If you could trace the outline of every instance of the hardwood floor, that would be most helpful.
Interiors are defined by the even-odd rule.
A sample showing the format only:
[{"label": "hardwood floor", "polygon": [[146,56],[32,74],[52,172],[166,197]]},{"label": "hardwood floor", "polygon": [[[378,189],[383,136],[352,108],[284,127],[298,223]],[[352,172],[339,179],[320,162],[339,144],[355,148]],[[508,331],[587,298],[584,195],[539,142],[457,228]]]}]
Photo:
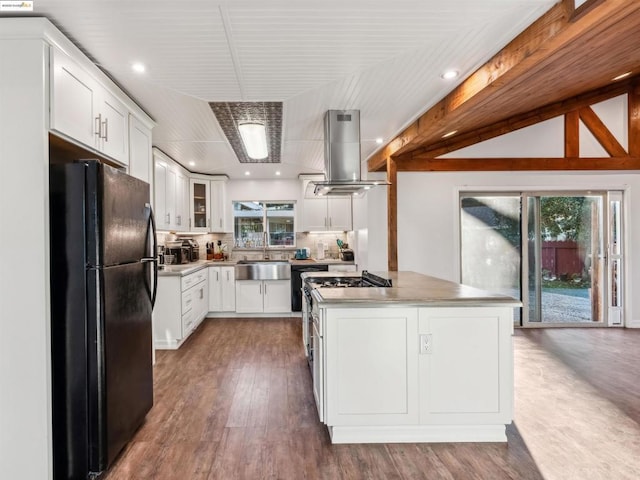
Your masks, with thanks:
[{"label": "hardwood floor", "polygon": [[[317,420],[309,372],[301,345],[300,320],[295,318],[208,319],[180,350],[158,352],[155,370],[155,405],[144,424],[106,476],[105,480],[152,479],[382,479],[593,479],[608,469],[607,480],[623,479],[639,463],[626,457],[633,448],[638,456],[640,441],[629,432],[638,432],[640,397],[637,375],[629,375],[629,364],[623,355],[635,350],[632,361],[639,362],[640,333],[626,331],[559,329],[540,331],[519,331],[516,336],[516,422],[508,428],[509,443],[332,445],[325,427]],[[578,391],[580,403],[576,404],[572,390],[580,383]],[[604,401],[590,399],[595,393],[606,396]],[[594,422],[594,410],[604,418]],[[597,470],[583,469],[588,464]]]}]

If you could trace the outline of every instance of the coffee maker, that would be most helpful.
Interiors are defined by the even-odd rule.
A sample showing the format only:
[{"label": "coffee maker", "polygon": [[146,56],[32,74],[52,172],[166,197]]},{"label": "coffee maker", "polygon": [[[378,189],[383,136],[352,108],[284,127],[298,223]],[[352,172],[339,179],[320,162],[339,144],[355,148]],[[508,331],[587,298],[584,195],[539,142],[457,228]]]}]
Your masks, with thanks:
[{"label": "coffee maker", "polygon": [[199,260],[199,246],[197,242],[191,238],[183,238],[183,248],[188,248],[188,261],[193,262]]}]

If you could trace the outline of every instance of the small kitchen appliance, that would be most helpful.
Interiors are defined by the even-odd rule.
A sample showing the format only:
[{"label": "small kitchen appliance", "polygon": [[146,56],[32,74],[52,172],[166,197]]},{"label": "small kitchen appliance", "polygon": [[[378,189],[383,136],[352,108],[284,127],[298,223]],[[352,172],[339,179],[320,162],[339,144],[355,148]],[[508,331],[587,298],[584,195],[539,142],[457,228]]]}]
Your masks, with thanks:
[{"label": "small kitchen appliance", "polygon": [[199,246],[197,242],[191,238],[184,238],[183,240],[182,247],[186,247],[188,250],[187,254],[189,262],[193,262],[199,260]]}]

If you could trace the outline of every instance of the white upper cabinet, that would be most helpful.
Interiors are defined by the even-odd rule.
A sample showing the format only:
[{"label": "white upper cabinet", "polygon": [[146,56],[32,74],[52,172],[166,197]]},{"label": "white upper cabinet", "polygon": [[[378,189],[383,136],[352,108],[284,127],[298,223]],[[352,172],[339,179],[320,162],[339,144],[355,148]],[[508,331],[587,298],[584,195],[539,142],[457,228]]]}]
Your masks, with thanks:
[{"label": "white upper cabinet", "polygon": [[229,231],[226,224],[225,208],[226,194],[226,182],[223,180],[216,180],[210,182],[211,204],[210,206],[211,210],[211,225],[210,232],[222,232]]},{"label": "white upper cabinet", "polygon": [[126,106],[99,83],[83,67],[57,48],[53,47],[51,58],[51,110],[50,125],[52,130],[56,131],[125,165],[129,165],[129,149],[128,132],[129,113]]},{"label": "white upper cabinet", "polygon": [[129,121],[129,152],[130,156],[129,167],[129,174],[150,184],[153,184],[152,157],[152,138],[151,130],[136,117],[130,114]]},{"label": "white upper cabinet", "polygon": [[301,231],[349,231],[353,229],[352,212],[352,200],[350,196],[340,197],[310,197],[309,194],[310,189],[309,185],[310,179],[303,179],[302,184],[302,194],[303,198],[302,207],[302,226]]},{"label": "white upper cabinet", "polygon": [[189,231],[188,210],[189,182],[187,172],[170,158],[155,148],[153,151],[155,170],[154,188],[155,194],[155,202],[154,207],[156,214],[156,222],[158,230]]},{"label": "white upper cabinet", "polygon": [[212,232],[220,232],[231,231],[227,224],[225,211],[226,193],[226,176],[219,177],[195,174],[190,176],[190,197],[189,202],[191,225],[191,231]]},{"label": "white upper cabinet", "polygon": [[190,230],[198,232],[209,232],[211,224],[210,207],[210,181],[191,178],[190,181]]}]

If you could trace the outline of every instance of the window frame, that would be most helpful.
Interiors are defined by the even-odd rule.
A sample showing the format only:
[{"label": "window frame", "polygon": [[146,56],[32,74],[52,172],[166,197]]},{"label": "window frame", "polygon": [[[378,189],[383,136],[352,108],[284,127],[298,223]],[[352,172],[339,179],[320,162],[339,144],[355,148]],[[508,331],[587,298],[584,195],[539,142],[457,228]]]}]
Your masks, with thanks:
[{"label": "window frame", "polygon": [[[296,249],[296,208],[297,202],[293,200],[232,200],[234,246],[234,248],[239,249],[251,250],[256,249]],[[259,245],[255,245],[246,246],[244,240],[240,241],[241,238],[237,230],[236,220],[237,204],[255,204],[259,205],[262,212],[262,227],[261,238],[264,239],[266,233],[267,243],[265,247],[261,241]],[[274,212],[267,207],[274,205],[291,205],[291,210],[283,210],[290,213],[291,220],[292,228],[291,232],[284,233],[291,233],[292,243],[289,245],[277,245],[271,244],[272,238],[272,233],[279,233],[270,231],[269,212]]]}]

